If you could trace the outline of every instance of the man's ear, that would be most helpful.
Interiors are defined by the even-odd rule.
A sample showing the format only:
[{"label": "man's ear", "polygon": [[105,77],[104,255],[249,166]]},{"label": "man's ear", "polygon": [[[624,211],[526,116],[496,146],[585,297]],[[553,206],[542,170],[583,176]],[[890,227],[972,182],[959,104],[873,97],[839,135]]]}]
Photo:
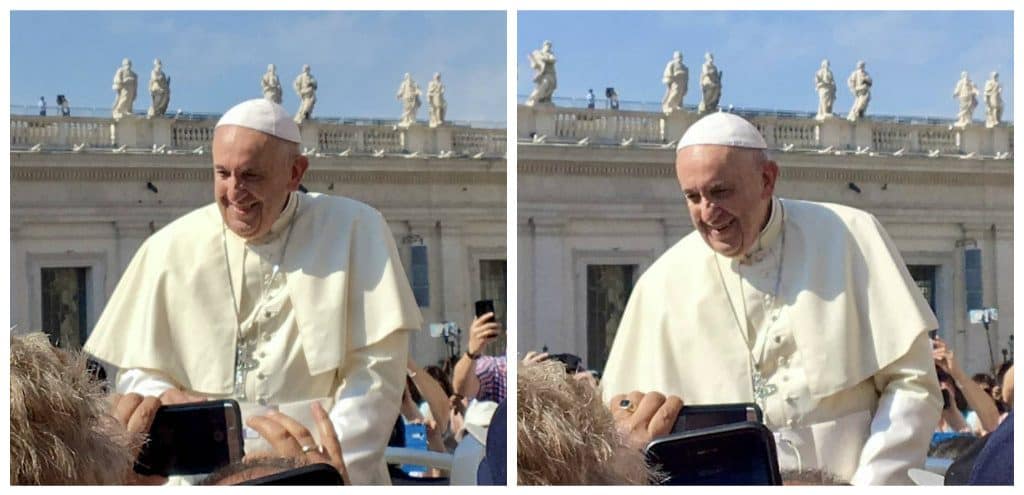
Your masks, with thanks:
[{"label": "man's ear", "polygon": [[776,162],[772,160],[765,160],[762,169],[762,176],[764,187],[763,196],[770,198],[774,193],[774,189],[779,173],[779,168]]},{"label": "man's ear", "polygon": [[288,185],[290,190],[294,191],[297,190],[302,181],[304,175],[309,166],[309,162],[307,157],[299,153],[295,157],[291,165],[291,177]]}]

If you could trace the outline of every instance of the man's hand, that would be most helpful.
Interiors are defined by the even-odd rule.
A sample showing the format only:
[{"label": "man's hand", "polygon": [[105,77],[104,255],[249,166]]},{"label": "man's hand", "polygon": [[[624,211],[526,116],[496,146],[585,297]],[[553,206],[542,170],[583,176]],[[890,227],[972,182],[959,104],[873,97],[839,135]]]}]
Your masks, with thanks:
[{"label": "man's hand", "polygon": [[[161,401],[155,397],[144,397],[138,394],[131,393],[126,395],[120,395],[114,394],[111,398],[112,405],[111,410],[114,417],[118,422],[125,427],[132,436],[148,434],[158,409],[162,406]],[[162,485],[167,482],[167,477],[153,475],[145,476],[131,471],[127,474],[125,482],[130,485]],[[132,445],[132,453],[136,458],[139,454],[142,445]]]},{"label": "man's hand", "polygon": [[160,397],[160,402],[164,405],[184,404],[187,403],[203,402],[207,400],[207,398],[203,396],[188,393],[180,389],[172,388],[164,392]]},{"label": "man's hand", "polygon": [[[310,431],[300,423],[280,412],[272,411],[263,416],[251,416],[246,424],[258,432],[272,447],[277,455],[284,457],[305,458],[311,463],[327,463],[337,468],[347,486],[351,483],[343,458],[340,442],[328,415],[318,401],[314,401],[311,405],[313,416],[316,422],[322,445],[317,445]],[[268,455],[261,452],[257,457]]]},{"label": "man's hand", "polygon": [[948,347],[946,343],[941,338],[937,337],[932,340],[932,353],[935,363],[944,371],[950,375],[959,382],[964,378],[964,374],[955,358],[954,351]]},{"label": "man's hand", "polygon": [[620,394],[613,396],[609,404],[619,432],[625,439],[628,445],[638,450],[643,450],[654,438],[668,434],[671,430],[683,405],[682,398],[673,395],[666,398],[662,393],[654,392],[644,394],[638,391],[634,391],[628,394]]},{"label": "man's hand", "polygon": [[522,364],[535,364],[546,360],[549,356],[548,352],[529,351],[522,360]]},{"label": "man's hand", "polygon": [[474,319],[471,325],[470,330],[469,340],[467,348],[470,353],[475,355],[479,354],[486,345],[501,335],[501,324],[494,320],[494,312],[488,312]]}]

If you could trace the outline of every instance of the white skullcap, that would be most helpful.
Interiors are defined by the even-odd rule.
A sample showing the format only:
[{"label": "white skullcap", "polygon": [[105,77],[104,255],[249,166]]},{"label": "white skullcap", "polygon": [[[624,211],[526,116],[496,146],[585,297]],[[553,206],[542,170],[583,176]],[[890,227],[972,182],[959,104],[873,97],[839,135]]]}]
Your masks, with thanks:
[{"label": "white skullcap", "polygon": [[234,125],[259,131],[295,143],[301,143],[299,127],[282,106],[264,98],[258,98],[246,101],[236,105],[227,111],[220,119],[215,127],[226,125]]},{"label": "white skullcap", "polygon": [[720,145],[763,150],[767,148],[767,144],[755,126],[746,120],[733,114],[724,112],[716,112],[702,118],[689,127],[680,140],[677,146],[677,151],[689,146],[698,145]]}]

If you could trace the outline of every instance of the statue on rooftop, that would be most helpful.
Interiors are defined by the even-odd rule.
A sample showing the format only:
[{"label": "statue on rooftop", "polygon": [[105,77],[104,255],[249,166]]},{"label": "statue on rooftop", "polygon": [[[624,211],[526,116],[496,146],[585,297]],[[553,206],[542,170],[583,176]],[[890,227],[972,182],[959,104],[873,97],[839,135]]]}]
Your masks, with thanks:
[{"label": "statue on rooftop", "polygon": [[698,113],[702,114],[715,111],[718,109],[722,88],[722,77],[723,73],[718,69],[714,63],[714,59],[712,53],[706,53],[701,75],[700,83],[703,95],[698,108]]},{"label": "statue on rooftop", "polygon": [[664,68],[662,81],[667,87],[662,103],[662,112],[667,115],[677,111],[682,110],[684,98],[688,90],[688,69],[683,63],[683,58],[681,52],[675,51],[672,58]]},{"label": "statue on rooftop", "polygon": [[864,117],[870,100],[870,93],[873,82],[870,76],[866,71],[864,61],[858,61],[855,71],[848,78],[848,86],[854,97],[854,102],[847,117],[847,121],[855,122]]},{"label": "statue on rooftop", "polygon": [[147,114],[147,118],[159,117],[163,117],[166,113],[169,102],[170,94],[170,79],[162,70],[162,63],[159,59],[155,59],[150,81],[149,86],[149,90],[151,94],[152,102]]},{"label": "statue on rooftop", "polygon": [[302,71],[293,82],[293,86],[301,101],[300,106],[294,118],[296,123],[301,124],[306,120],[310,119],[316,99],[317,81],[311,74],[309,65],[303,65]]},{"label": "statue on rooftop", "polygon": [[557,82],[555,66],[556,58],[552,51],[552,41],[544,41],[541,49],[531,52],[528,56],[529,65],[535,72],[533,79],[535,86],[525,103],[527,106],[544,105],[553,105],[552,96],[557,86]]},{"label": "statue on rooftop", "polygon": [[262,91],[264,98],[280,105],[282,101],[282,88],[278,77],[276,73],[276,68],[274,64],[269,64],[266,73],[262,76],[261,83]]},{"label": "statue on rooftop", "polygon": [[1003,109],[1003,101],[1001,95],[1002,89],[998,79],[998,72],[992,72],[989,80],[985,83],[984,95],[986,106],[986,128],[992,128],[998,126],[1001,120]]},{"label": "statue on rooftop", "polygon": [[957,99],[959,104],[958,118],[954,126],[961,129],[967,127],[973,119],[973,113],[977,106],[978,102],[977,96],[979,91],[969,77],[968,73],[964,71],[956,85],[952,96]]},{"label": "statue on rooftop", "polygon": [[402,102],[403,109],[400,121],[398,125],[402,127],[408,127],[414,124],[416,120],[416,114],[421,105],[421,100],[420,98],[421,92],[418,86],[413,80],[410,73],[405,73],[403,80],[396,94],[396,98]]},{"label": "statue on rooftop", "polygon": [[440,73],[435,73],[433,78],[428,85],[428,100],[430,107],[430,113],[429,126],[433,128],[444,124],[447,105],[445,97],[445,87],[442,83]]},{"label": "statue on rooftop", "polygon": [[816,116],[815,118],[819,121],[834,117],[833,112],[833,107],[836,96],[836,86],[833,74],[830,68],[830,64],[828,60],[824,59],[819,70],[815,73],[815,86],[817,90],[819,98],[819,104]]},{"label": "statue on rooftop", "polygon": [[124,58],[121,66],[116,72],[113,79],[113,89],[116,95],[112,110],[112,117],[116,121],[132,113],[133,109],[133,105],[137,92],[137,74],[131,70],[131,62],[128,58]]}]

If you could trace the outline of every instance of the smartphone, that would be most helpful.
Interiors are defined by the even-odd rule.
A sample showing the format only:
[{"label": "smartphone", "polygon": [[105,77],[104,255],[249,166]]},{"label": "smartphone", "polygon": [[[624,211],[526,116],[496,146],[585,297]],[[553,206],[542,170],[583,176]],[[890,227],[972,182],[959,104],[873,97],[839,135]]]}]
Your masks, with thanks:
[{"label": "smartphone", "polygon": [[671,431],[673,433],[679,433],[728,424],[747,422],[763,423],[763,412],[756,403],[734,403],[732,404],[697,405],[687,405],[682,408]]},{"label": "smartphone", "polygon": [[257,478],[240,483],[237,485],[267,485],[290,486],[331,485],[344,485],[344,481],[341,475],[333,466],[323,463],[317,463],[263,477]]},{"label": "smartphone", "polygon": [[651,463],[668,476],[661,481],[662,485],[782,485],[773,433],[765,426],[756,422],[743,422],[676,434],[654,440],[645,449]]},{"label": "smartphone", "polygon": [[205,474],[239,460],[244,456],[243,443],[243,425],[238,402],[229,399],[176,405],[163,406],[158,409],[149,432],[149,440],[141,451],[134,468],[138,474],[163,476]]},{"label": "smartphone", "polygon": [[475,302],[475,316],[478,317],[488,313],[495,313],[494,300],[484,299],[486,300],[479,300]]}]

